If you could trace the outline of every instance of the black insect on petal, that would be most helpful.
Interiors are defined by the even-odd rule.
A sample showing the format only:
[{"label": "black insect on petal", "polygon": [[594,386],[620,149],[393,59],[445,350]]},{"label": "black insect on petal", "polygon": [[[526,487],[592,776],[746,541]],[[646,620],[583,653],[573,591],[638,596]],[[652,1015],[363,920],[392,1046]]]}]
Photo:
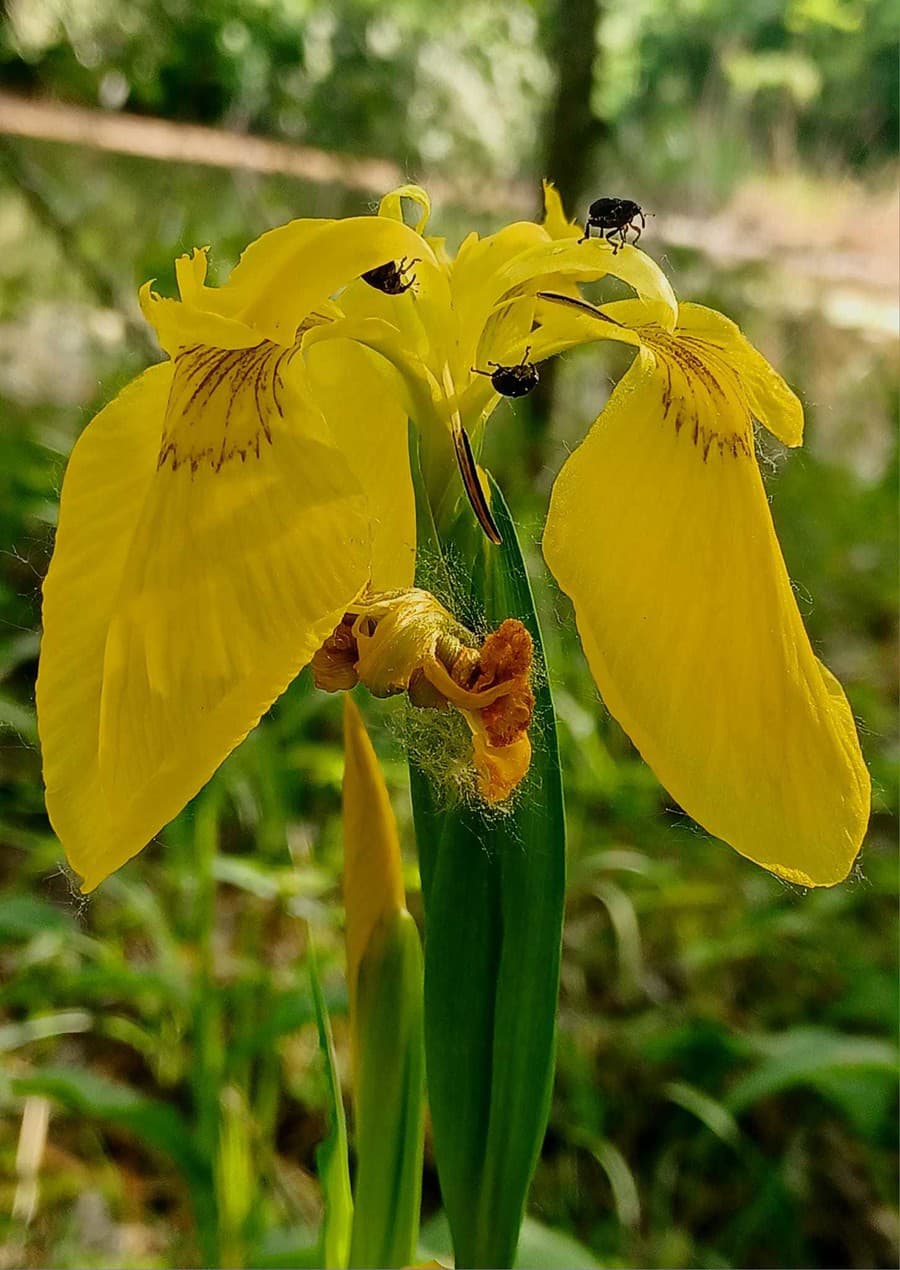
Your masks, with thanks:
[{"label": "black insect on petal", "polygon": [[414,286],[415,280],[414,267],[421,260],[404,257],[397,261],[389,261],[361,274],[362,279],[375,289],[392,296],[400,295]]},{"label": "black insect on petal", "polygon": [[[645,216],[639,204],[635,200],[606,197],[594,201],[589,208],[583,237],[578,242],[583,242],[592,236],[591,230],[598,230],[598,237],[613,243],[613,254],[622,246],[628,244],[628,231],[632,230],[634,234],[632,245],[637,243],[646,224]],[[634,223],[639,219],[640,225]]]},{"label": "black insect on petal", "polygon": [[537,366],[527,360],[531,350],[529,346],[525,352],[522,362],[514,365],[505,365],[495,362],[488,362],[488,366],[494,370],[481,370],[473,367],[473,373],[484,375],[490,378],[495,391],[500,395],[511,398],[520,398],[526,396],[536,388],[540,378]]}]

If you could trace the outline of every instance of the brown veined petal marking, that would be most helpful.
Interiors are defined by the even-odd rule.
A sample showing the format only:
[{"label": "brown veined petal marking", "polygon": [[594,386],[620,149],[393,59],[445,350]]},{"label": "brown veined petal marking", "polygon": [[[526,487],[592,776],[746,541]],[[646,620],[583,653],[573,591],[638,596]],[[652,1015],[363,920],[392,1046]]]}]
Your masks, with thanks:
[{"label": "brown veined petal marking", "polygon": [[263,446],[272,444],[271,422],[275,414],[283,417],[284,373],[298,346],[287,347],[265,340],[250,348],[224,349],[203,345],[190,345],[179,350],[174,359],[174,376],[168,402],[158,462],[159,469],[170,463],[173,471],[187,463],[194,473],[202,463],[217,471],[234,457],[244,462],[250,455],[259,458]]},{"label": "brown veined petal marking", "polygon": [[705,463],[714,449],[722,457],[727,452],[734,457],[752,458],[754,452],[752,422],[746,396],[735,371],[718,351],[705,341],[696,339],[682,331],[671,334],[653,326],[640,331],[642,338],[655,355],[659,369],[665,377],[662,399],[664,421],[673,425],[677,435],[686,425],[693,444],[698,447]]}]

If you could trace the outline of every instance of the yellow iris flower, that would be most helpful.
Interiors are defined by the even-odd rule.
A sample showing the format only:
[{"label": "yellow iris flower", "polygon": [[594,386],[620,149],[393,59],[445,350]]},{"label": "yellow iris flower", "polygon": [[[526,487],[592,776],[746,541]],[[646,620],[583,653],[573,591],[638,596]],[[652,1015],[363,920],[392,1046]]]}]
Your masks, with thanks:
[{"label": "yellow iris flower", "polygon": [[[543,549],[551,569],[572,598],[590,667],[607,704],[671,793],[704,827],[775,872],[802,883],[829,884],[846,875],[862,839],[868,808],[868,780],[844,693],[810,650],[778,549],[754,455],[751,415],[791,445],[800,441],[800,405],[780,378],[720,314],[677,302],[664,275],[643,252],[580,239],[550,188],[544,225],[515,223],[486,238],[470,235],[451,259],[441,239],[427,237],[428,197],[408,186],[383,199],[378,217],[295,221],[254,242],[223,287],[207,287],[205,251],[177,261],[178,302],[142,291],[142,305],[170,359],[141,376],[90,423],[73,452],[63,489],[56,549],[45,586],[43,647],[37,691],[48,813],[87,890],[139,850],[187,802],[363,597],[411,588],[416,527],[407,454],[407,416],[419,431],[424,479],[439,530],[455,512],[462,491],[457,462],[484,529],[493,532],[489,504],[475,461],[486,421],[499,400],[487,368],[543,359],[577,344],[611,337],[635,345],[638,357],[584,443],[567,462],[554,491]],[[578,286],[609,274],[629,284],[639,298],[596,310],[581,301]],[[362,275],[391,261],[403,263],[412,286],[396,295],[377,290]],[[421,209],[415,229],[401,220],[404,198]]]}]

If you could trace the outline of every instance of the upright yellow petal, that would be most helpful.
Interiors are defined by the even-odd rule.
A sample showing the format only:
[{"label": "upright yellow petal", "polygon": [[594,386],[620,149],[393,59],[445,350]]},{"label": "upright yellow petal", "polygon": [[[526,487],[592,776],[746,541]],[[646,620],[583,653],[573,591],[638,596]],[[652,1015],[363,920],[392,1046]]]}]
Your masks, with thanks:
[{"label": "upright yellow petal", "polygon": [[298,323],[341,288],[371,269],[403,257],[423,257],[434,265],[429,245],[409,227],[388,217],[370,216],[333,221],[295,221],[267,232],[247,248],[227,282],[218,290],[219,304],[228,306],[228,314],[250,325],[274,341],[292,344]]},{"label": "upright yellow petal", "polygon": [[678,305],[668,280],[649,255],[629,246],[614,254],[611,244],[595,239],[581,243],[569,236],[553,240],[542,226],[529,223],[514,223],[483,240],[472,236],[463,244],[451,272],[453,307],[459,316],[463,363],[472,361],[489,319],[513,300],[521,306],[521,295],[531,290],[558,290],[561,285],[574,287],[575,283],[596,281],[609,274],[629,284],[640,297],[659,306],[666,329],[674,329]]},{"label": "upright yellow petal", "polygon": [[512,284],[506,283],[506,272],[525,254],[549,245],[548,235],[543,227],[531,222],[515,222],[486,237],[470,234],[460,248],[451,270],[452,303],[459,317],[461,331],[468,337],[468,357],[474,352],[474,342],[497,301]]},{"label": "upright yellow petal", "polygon": [[549,236],[555,240],[568,238],[581,238],[583,232],[582,227],[576,222],[569,220],[565,213],[560,195],[554,184],[545,179],[542,184],[544,203],[544,217],[543,226]]},{"label": "upright yellow petal", "polygon": [[418,207],[419,215],[414,228],[416,233],[423,234],[431,213],[431,204],[429,194],[421,187],[414,184],[407,184],[391,191],[380,200],[378,215],[404,222],[403,199],[407,199]]},{"label": "upright yellow petal", "polygon": [[367,216],[335,221],[324,219],[299,219],[270,230],[248,246],[223,286],[206,286],[206,249],[179,258],[176,269],[182,301],[167,300],[151,295],[147,287],[142,294],[146,316],[159,329],[162,346],[174,354],[173,344],[188,342],[189,329],[182,340],[174,339],[180,328],[204,315],[205,333],[193,336],[222,347],[237,347],[254,342],[253,338],[242,339],[242,330],[290,347],[300,322],[318,309],[333,317],[329,298],[364,272],[402,256],[422,257],[435,267],[431,247],[410,228],[388,217]]},{"label": "upright yellow petal", "polygon": [[503,265],[495,290],[498,298],[512,289],[535,282],[538,290],[555,290],[554,276],[574,282],[586,282],[598,280],[608,275],[619,279],[634,289],[640,299],[660,305],[666,329],[674,329],[677,320],[678,304],[670,283],[654,260],[638,248],[626,246],[614,252],[610,243],[595,238],[582,242],[565,238],[536,244]]},{"label": "upright yellow petal", "polygon": [[704,368],[690,380],[679,373],[680,363],[643,350],[582,445],[570,456],[555,485],[543,546],[549,567],[573,601],[582,645],[605,702],[669,792],[697,822],[754,861],[797,884],[830,885],[846,877],[862,841],[868,816],[870,786],[847,700],[835,678],[814,656],[800,618],[773,528],[752,444],[749,422]]},{"label": "upright yellow petal", "polygon": [[289,368],[265,361],[260,350],[206,350],[184,355],[209,360],[216,370],[199,395],[180,385],[178,363],[155,368],[136,381],[90,424],[73,452],[64,483],[56,547],[44,590],[44,634],[38,685],[38,712],[50,819],[87,891],[144,846],[196,793],[308,660],[368,578],[368,524],[363,494],[316,410],[305,400]]}]

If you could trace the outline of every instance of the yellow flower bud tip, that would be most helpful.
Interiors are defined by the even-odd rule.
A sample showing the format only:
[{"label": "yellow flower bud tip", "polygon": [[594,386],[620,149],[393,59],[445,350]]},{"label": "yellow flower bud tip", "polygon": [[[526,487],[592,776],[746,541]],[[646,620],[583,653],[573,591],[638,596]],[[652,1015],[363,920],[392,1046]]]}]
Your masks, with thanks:
[{"label": "yellow flower bud tip", "polygon": [[[504,801],[522,780],[530,764],[531,747],[528,735],[535,703],[531,685],[533,645],[529,631],[516,619],[506,619],[481,644],[430,593],[416,588],[366,597],[346,615],[311,660],[315,684],[326,691],[347,690],[362,681],[373,695],[381,697],[403,692],[417,709],[444,710],[453,705],[465,719],[472,737],[471,756],[465,765],[468,776],[448,757],[443,769],[460,783],[473,785],[484,800],[492,804]],[[446,747],[452,749],[452,734],[447,734]]]}]

